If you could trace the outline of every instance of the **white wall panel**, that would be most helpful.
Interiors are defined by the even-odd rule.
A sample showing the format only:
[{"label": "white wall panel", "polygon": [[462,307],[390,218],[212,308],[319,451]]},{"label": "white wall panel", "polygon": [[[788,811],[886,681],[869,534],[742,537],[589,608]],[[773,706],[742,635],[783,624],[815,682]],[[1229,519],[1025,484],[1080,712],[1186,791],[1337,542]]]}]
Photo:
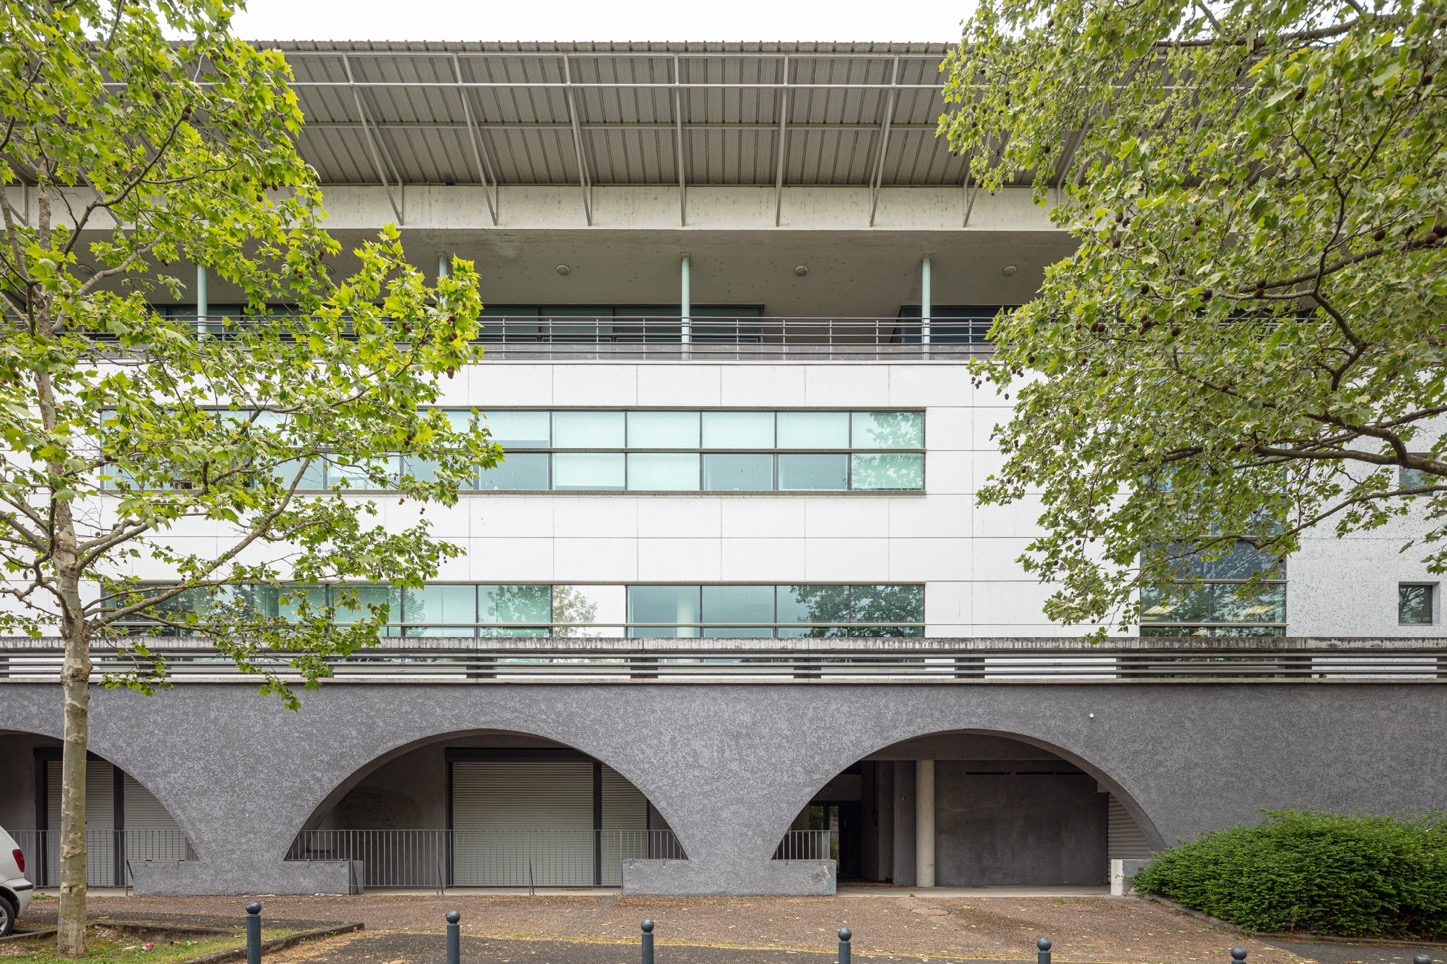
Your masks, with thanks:
[{"label": "white wall panel", "polygon": [[805,532],[807,537],[834,537],[846,535],[868,538],[886,538],[889,534],[889,503],[892,497],[848,496],[811,498],[803,501],[801,508],[805,517]]},{"label": "white wall panel", "polygon": [[757,497],[725,497],[721,501],[723,531],[731,538],[743,535],[767,535],[781,537],[803,537],[805,533],[805,517],[800,507],[800,497],[772,496]]},{"label": "white wall panel", "polygon": [[546,407],[552,403],[554,374],[559,366],[494,362],[485,354],[483,363],[468,370],[471,388],[469,398],[462,403],[468,407],[475,406],[485,414],[488,408],[515,407]]},{"label": "white wall panel", "polygon": [[809,366],[805,368],[806,404],[810,407],[827,407],[860,408],[888,404],[889,394],[889,378],[886,366],[862,365],[843,368],[832,366]]},{"label": "white wall panel", "polygon": [[637,366],[595,362],[556,365],[553,376],[553,404],[562,407],[630,407],[637,404]]},{"label": "white wall panel", "polygon": [[723,534],[723,498],[701,495],[671,497],[652,497],[640,502],[637,518],[637,533],[640,538],[720,538]]},{"label": "white wall panel", "polygon": [[552,540],[554,555],[553,574],[556,579],[567,582],[580,581],[609,581],[630,582],[638,578],[640,544],[636,539],[568,538],[556,538]]},{"label": "white wall panel", "polygon": [[972,468],[975,452],[937,451],[928,453],[926,459],[926,490],[933,494],[958,494],[972,491]]},{"label": "white wall panel", "polygon": [[968,371],[963,365],[934,362],[895,364],[888,367],[889,383],[889,405],[904,407],[922,407],[939,404],[967,406],[973,404],[973,392]]},{"label": "white wall panel", "polygon": [[940,579],[968,579],[971,575],[970,539],[935,537],[931,538],[895,538],[881,544],[888,556],[888,572],[891,581],[912,582],[924,582]]},{"label": "white wall panel", "polygon": [[540,501],[549,502],[552,506],[552,534],[563,536],[584,536],[588,537],[631,538],[637,536],[640,498],[627,495],[606,495],[572,496],[564,494],[545,494],[535,497]]},{"label": "white wall panel", "polygon": [[801,537],[787,538],[730,538],[722,542],[720,580],[730,582],[795,583],[806,581],[805,542]]},{"label": "white wall panel", "polygon": [[530,582],[551,582],[554,576],[554,550],[552,538],[503,538],[474,540],[468,547],[467,558],[470,562],[470,578],[480,582],[503,583]]},{"label": "white wall panel", "polygon": [[720,403],[723,407],[803,407],[806,402],[804,366],[746,364],[725,366],[721,369],[721,384]]},{"label": "white wall panel", "polygon": [[805,542],[805,577],[810,581],[868,583],[889,581],[887,546],[886,540],[846,538],[817,538]]},{"label": "white wall panel", "polygon": [[637,381],[637,404],[643,407],[666,408],[720,407],[722,375],[719,366],[698,364],[690,365],[658,365],[639,366]]},{"label": "white wall panel", "polygon": [[927,448],[932,452],[945,450],[968,451],[973,449],[974,436],[973,427],[975,419],[973,409],[958,407],[928,408],[925,423]]},{"label": "white wall panel", "polygon": [[678,538],[639,540],[636,579],[645,582],[680,583],[684,584],[721,580],[721,545],[719,540]]}]

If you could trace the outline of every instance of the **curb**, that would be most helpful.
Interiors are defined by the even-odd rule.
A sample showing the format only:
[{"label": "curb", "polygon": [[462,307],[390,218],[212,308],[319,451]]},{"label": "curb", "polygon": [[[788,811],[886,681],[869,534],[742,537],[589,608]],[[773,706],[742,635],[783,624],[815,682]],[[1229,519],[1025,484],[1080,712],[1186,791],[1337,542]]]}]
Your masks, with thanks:
[{"label": "curb", "polygon": [[[364,929],[363,923],[349,923],[297,932],[261,943],[261,951],[265,953],[283,950],[307,941],[321,939]],[[245,960],[247,956],[247,948],[243,947],[215,952],[197,957],[187,959],[180,964],[224,964],[228,962]]]}]

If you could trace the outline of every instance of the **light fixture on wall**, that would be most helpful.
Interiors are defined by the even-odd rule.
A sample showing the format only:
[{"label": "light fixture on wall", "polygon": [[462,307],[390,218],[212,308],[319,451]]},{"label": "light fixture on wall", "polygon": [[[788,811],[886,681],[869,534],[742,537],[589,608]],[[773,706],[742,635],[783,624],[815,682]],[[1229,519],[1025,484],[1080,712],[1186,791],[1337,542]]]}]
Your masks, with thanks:
[{"label": "light fixture on wall", "polygon": [[1006,277],[1012,277],[1017,273],[1018,269],[1016,265],[1011,264],[1005,266],[1002,270],[1002,275]]},{"label": "light fixture on wall", "polygon": [[801,264],[794,267],[794,273],[798,276],[802,277],[807,275],[809,270],[808,266]]},{"label": "light fixture on wall", "polygon": [[571,269],[569,265],[565,263],[559,263],[556,267],[557,273],[561,276],[567,276],[571,273]]}]

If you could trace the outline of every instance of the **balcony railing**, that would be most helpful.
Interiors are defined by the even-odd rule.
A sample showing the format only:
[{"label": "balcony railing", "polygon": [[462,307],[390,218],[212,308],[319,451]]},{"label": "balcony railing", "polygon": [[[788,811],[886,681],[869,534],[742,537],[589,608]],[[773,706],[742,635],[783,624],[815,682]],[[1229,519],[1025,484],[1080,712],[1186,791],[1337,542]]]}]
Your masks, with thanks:
[{"label": "balcony railing", "polygon": [[686,855],[671,830],[451,830],[445,829],[357,830],[309,830],[299,833],[288,852],[286,860],[346,860],[360,863],[361,884],[366,888],[426,888],[441,893],[452,887],[620,887],[624,862],[636,859],[686,859]]},{"label": "balcony railing", "polygon": [[[148,861],[171,861],[196,859],[182,830],[134,830],[86,830],[87,884],[94,887],[130,887],[134,865]],[[10,829],[10,833],[26,857],[26,876],[39,887],[57,887],[60,881],[59,830],[20,830]]]},{"label": "balcony railing", "polygon": [[[490,683],[495,681],[574,682],[640,681],[732,683],[885,683],[996,684],[1093,680],[1116,682],[1389,680],[1447,682],[1447,639],[1218,638],[1131,638],[1099,644],[1069,638],[963,639],[905,637],[879,638],[626,639],[589,637],[492,637],[488,638],[387,638],[354,656],[327,660],[335,679]],[[203,638],[150,639],[171,681],[253,682]],[[62,647],[59,639],[0,638],[0,680],[57,681]],[[136,667],[124,638],[99,641],[92,647],[96,674],[132,672]],[[255,660],[284,679],[295,677],[283,653]]]},{"label": "balcony railing", "polygon": [[[478,341],[493,360],[830,361],[956,360],[992,351],[987,337],[994,315],[964,318],[934,319],[927,325],[916,318],[825,317],[798,316],[778,317],[589,316],[499,316],[483,316]],[[265,322],[265,316],[223,319],[219,313],[200,318],[194,315],[173,315],[170,320],[194,322],[199,335],[222,338]]]}]

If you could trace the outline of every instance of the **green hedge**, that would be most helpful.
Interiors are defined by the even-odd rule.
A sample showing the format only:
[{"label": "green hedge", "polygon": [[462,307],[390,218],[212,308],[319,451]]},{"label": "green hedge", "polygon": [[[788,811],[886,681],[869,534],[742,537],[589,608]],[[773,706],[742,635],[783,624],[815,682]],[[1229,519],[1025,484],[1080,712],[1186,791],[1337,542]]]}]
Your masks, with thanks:
[{"label": "green hedge", "polygon": [[1219,831],[1161,853],[1134,879],[1136,890],[1158,895],[1250,930],[1268,932],[1305,931],[1328,936],[1447,937],[1447,812],[1414,819],[1271,810],[1262,824]]}]

